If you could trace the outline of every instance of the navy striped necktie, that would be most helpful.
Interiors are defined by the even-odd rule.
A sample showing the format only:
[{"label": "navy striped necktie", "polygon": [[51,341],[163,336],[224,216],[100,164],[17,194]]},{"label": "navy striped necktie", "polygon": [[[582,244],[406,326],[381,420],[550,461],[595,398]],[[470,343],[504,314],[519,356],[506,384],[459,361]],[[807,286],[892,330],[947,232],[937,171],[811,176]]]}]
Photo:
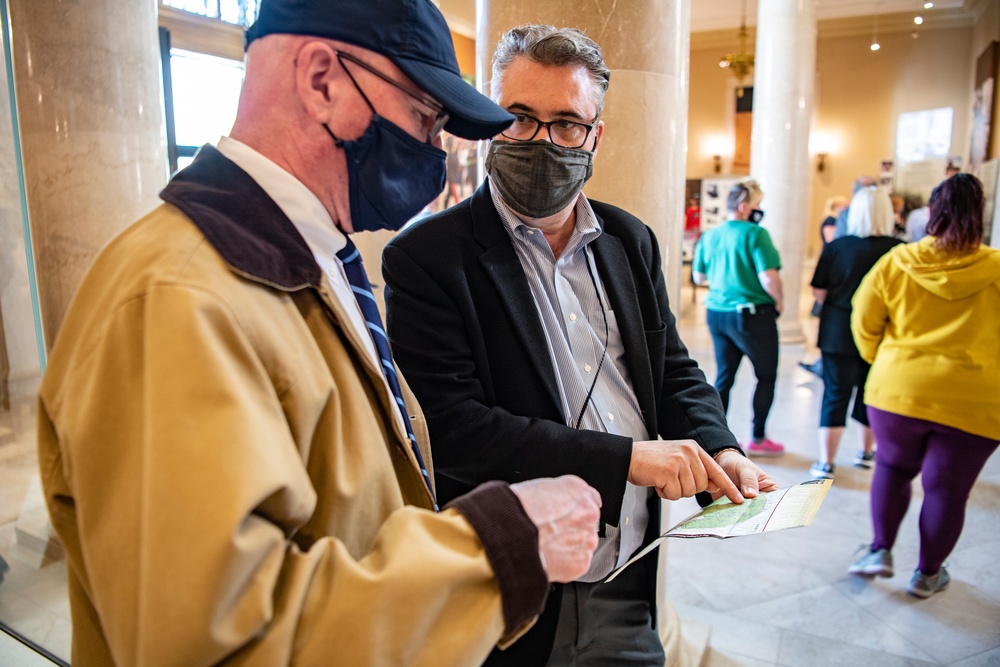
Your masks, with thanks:
[{"label": "navy striped necktie", "polygon": [[408,417],[395,367],[393,363],[384,326],[359,252],[351,240],[346,238],[346,247],[336,253],[343,265],[345,273],[365,320],[370,334],[381,361],[382,371],[393,394],[399,410],[402,416],[407,435],[428,489],[433,499],[434,495],[427,471]]}]

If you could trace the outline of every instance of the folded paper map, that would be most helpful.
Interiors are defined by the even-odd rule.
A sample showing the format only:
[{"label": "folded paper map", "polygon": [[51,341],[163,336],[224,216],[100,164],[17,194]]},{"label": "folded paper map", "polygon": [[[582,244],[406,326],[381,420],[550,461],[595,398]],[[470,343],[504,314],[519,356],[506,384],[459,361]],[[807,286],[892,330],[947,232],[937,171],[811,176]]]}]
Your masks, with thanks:
[{"label": "folded paper map", "polygon": [[755,498],[747,499],[740,505],[733,504],[728,498],[722,497],[689,517],[662,535],[613,572],[605,581],[610,582],[627,567],[657,547],[668,537],[695,538],[706,537],[725,538],[755,534],[810,525],[832,483],[829,479],[807,481],[791,487],[761,494]]}]

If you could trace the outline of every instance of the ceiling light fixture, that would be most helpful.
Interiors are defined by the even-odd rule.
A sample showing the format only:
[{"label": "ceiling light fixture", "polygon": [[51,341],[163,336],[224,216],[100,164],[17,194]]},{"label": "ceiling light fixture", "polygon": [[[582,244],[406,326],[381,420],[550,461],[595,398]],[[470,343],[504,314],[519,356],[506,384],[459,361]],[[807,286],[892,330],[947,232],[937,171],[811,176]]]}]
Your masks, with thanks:
[{"label": "ceiling light fixture", "polygon": [[877,37],[878,19],[878,15],[877,13],[874,15],[873,32],[872,40],[870,48],[872,52],[877,51],[881,48]]},{"label": "ceiling light fixture", "polygon": [[745,21],[746,7],[746,0],[743,0],[742,7],[741,26],[738,34],[740,41],[740,48],[737,54],[727,54],[720,59],[719,64],[720,68],[727,68],[731,70],[739,85],[737,89],[737,97],[743,97],[743,80],[751,72],[754,65],[754,55],[746,53],[746,49],[747,33]]},{"label": "ceiling light fixture", "polygon": [[924,21],[923,17],[919,15],[918,15],[914,17],[913,22],[917,25],[922,25]]},{"label": "ceiling light fixture", "polygon": [[934,4],[933,2],[924,2],[923,7],[925,9],[929,9],[933,8]]}]

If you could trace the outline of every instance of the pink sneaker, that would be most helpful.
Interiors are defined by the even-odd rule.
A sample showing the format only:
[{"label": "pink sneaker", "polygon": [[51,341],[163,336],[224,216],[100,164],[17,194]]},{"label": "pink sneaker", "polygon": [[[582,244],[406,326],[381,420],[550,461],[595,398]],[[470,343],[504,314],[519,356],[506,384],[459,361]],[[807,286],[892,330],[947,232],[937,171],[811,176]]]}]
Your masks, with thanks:
[{"label": "pink sneaker", "polygon": [[744,447],[746,453],[751,456],[768,457],[776,457],[784,454],[784,446],[775,442],[766,437],[761,443],[756,443],[751,440]]}]

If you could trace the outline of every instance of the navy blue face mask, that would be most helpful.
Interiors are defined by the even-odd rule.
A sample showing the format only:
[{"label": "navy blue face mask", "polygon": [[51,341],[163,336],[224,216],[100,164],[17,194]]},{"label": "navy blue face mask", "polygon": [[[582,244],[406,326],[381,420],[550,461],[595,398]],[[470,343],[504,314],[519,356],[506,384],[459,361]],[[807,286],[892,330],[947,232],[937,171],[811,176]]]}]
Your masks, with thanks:
[{"label": "navy blue face mask", "polygon": [[764,212],[759,209],[752,209],[750,214],[748,220],[749,221],[755,224],[759,224],[763,220],[764,216]]},{"label": "navy blue face mask", "polygon": [[351,217],[354,231],[372,231],[380,229],[398,230],[427,204],[442,192],[446,184],[446,153],[431,144],[419,141],[390,121],[378,115],[373,108],[373,117],[366,131],[356,140],[339,140],[325,124],[324,127],[338,146],[344,149],[347,163]]}]

